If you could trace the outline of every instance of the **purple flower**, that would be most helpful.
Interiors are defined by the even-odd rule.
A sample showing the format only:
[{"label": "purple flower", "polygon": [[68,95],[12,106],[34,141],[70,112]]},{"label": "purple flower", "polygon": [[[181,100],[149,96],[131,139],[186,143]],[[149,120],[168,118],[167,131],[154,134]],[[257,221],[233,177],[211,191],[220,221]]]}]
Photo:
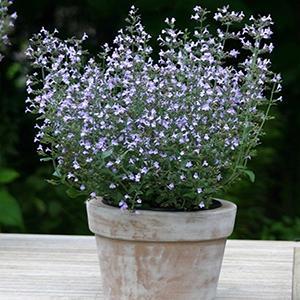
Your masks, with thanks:
[{"label": "purple flower", "polygon": [[205,207],[205,205],[203,201],[202,200],[199,204],[199,208],[201,209]]},{"label": "purple flower", "polygon": [[208,135],[209,134],[205,134],[204,136],[204,140],[206,140],[206,141],[210,139]]},{"label": "purple flower", "polygon": [[238,51],[234,49],[230,51],[229,54],[231,56],[235,58],[238,56],[239,52],[240,51]]},{"label": "purple flower", "polygon": [[141,178],[141,173],[137,173],[139,174],[136,174],[134,179],[136,182],[140,182]]},{"label": "purple flower", "polygon": [[159,169],[160,167],[159,163],[156,161],[155,160],[154,164],[153,164],[156,169]]},{"label": "purple flower", "polygon": [[110,183],[109,188],[111,189],[115,189],[116,187],[117,186],[113,183]]},{"label": "purple flower", "polygon": [[122,200],[122,201],[119,202],[119,206],[122,211],[129,209],[128,208],[128,206],[126,202]]},{"label": "purple flower", "polygon": [[79,164],[75,159],[73,162],[73,167],[76,171],[77,170],[81,168]]},{"label": "purple flower", "polygon": [[167,185],[167,187],[169,190],[173,190],[175,186],[174,183],[171,183]]},{"label": "purple flower", "polygon": [[201,109],[204,111],[209,111],[210,109],[210,107],[208,103],[205,103],[202,107]]},{"label": "purple flower", "polygon": [[146,167],[143,167],[141,170],[142,175],[143,174],[148,174],[146,173],[150,170]]},{"label": "purple flower", "polygon": [[193,165],[191,161],[188,161],[186,164],[187,169],[188,168],[191,168]]},{"label": "purple flower", "polygon": [[181,176],[180,174],[180,178],[183,182],[186,178],[186,177],[183,173]]}]

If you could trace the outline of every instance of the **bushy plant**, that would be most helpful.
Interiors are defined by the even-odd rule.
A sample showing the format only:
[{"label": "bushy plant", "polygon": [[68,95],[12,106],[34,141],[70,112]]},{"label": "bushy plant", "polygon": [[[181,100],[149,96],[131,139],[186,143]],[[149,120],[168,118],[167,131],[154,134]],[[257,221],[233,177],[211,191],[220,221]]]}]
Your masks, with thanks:
[{"label": "bushy plant", "polygon": [[[146,33],[136,9],[132,7],[127,18],[128,26],[120,30],[114,41],[114,48],[106,44],[97,58],[90,58],[87,51],[82,49],[82,42],[87,38],[63,40],[59,39],[57,30],[51,33],[43,29],[31,39],[27,54],[36,70],[27,79],[28,100],[27,111],[37,114],[37,149],[43,160],[51,160],[58,180],[92,196],[102,196],[108,203],[125,209],[148,208],[164,208],[189,210],[209,208],[215,196],[242,175],[247,175],[254,181],[254,175],[247,167],[247,161],[255,154],[254,149],[260,142],[264,123],[269,117],[270,108],[281,98],[274,95],[281,90],[280,76],[270,70],[270,60],[265,56],[273,50],[273,44],[267,42],[272,34],[270,27],[272,23],[271,17],[250,17],[250,23],[239,27],[244,17],[244,13],[231,11],[226,6],[214,13],[214,19],[222,25],[214,32],[205,24],[209,11],[197,6],[191,18],[197,23],[193,32],[177,29],[174,18],[165,20],[166,26],[157,39],[160,45],[159,58],[156,62],[151,57],[152,49],[149,45],[150,35]],[[235,40],[237,47],[231,48],[228,40]]]},{"label": "bushy plant", "polygon": [[11,14],[9,14],[9,7],[13,2],[9,0],[0,0],[0,62],[3,58],[3,56],[1,53],[8,44],[9,44],[8,33],[12,28],[14,26],[14,22],[17,17],[17,15],[15,12]]}]

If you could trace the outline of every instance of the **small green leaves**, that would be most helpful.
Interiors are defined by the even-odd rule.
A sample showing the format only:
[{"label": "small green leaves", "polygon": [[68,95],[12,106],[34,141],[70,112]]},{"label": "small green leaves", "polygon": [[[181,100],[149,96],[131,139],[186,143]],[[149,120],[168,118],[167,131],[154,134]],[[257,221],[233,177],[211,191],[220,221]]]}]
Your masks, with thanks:
[{"label": "small green leaves", "polygon": [[19,173],[12,169],[6,168],[0,168],[0,183],[4,184],[9,183],[13,181],[18,177],[19,177]]},{"label": "small green leaves", "polygon": [[60,184],[61,182],[57,180],[51,179],[47,179],[49,180],[45,180],[50,184],[56,186]]},{"label": "small green leaves", "polygon": [[184,198],[195,199],[196,197],[196,193],[194,191],[190,191],[192,192],[184,193],[183,196]]},{"label": "small green leaves", "polygon": [[105,151],[101,153],[102,160],[103,159],[105,159],[111,156],[113,152],[113,150],[111,149],[106,151]]},{"label": "small green leaves", "polygon": [[40,159],[41,162],[45,162],[50,161],[53,159],[50,157],[44,157]]}]

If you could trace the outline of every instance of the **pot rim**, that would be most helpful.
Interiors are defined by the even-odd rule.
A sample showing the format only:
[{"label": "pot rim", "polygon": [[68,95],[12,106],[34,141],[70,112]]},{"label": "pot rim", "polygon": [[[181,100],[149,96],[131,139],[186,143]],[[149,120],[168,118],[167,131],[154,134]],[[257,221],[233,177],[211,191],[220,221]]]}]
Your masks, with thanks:
[{"label": "pot rim", "polygon": [[181,215],[175,218],[182,217],[190,217],[191,215],[202,214],[208,214],[206,213],[215,214],[222,214],[228,210],[232,210],[233,205],[237,210],[237,206],[233,202],[217,198],[213,199],[221,202],[221,206],[216,208],[203,210],[183,211],[178,210],[170,211],[172,210],[146,209],[139,209],[131,211],[132,210],[123,210],[123,212],[120,208],[104,203],[102,197],[94,197],[96,198],[91,198],[86,201],[87,205],[95,207],[100,207],[106,210],[115,212],[116,210],[122,214],[126,214],[131,216],[138,215],[146,216],[154,214],[160,214],[160,217],[168,216],[170,215],[174,216],[174,213]]},{"label": "pot rim", "polygon": [[101,236],[114,239],[144,241],[196,241],[220,239],[228,237],[232,232],[234,224],[237,207],[234,203],[225,200],[215,199],[222,203],[221,207],[215,209],[186,212],[178,211],[174,212],[168,211],[138,210],[138,213],[127,211],[122,211],[118,208],[104,204],[101,197],[97,197],[86,201],[87,208],[89,227],[92,232]]}]

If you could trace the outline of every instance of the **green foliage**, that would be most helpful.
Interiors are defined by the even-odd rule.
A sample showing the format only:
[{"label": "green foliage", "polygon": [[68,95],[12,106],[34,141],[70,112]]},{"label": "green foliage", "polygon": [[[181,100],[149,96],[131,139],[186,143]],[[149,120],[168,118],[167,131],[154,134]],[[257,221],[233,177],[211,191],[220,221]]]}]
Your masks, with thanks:
[{"label": "green foliage", "polygon": [[2,186],[2,188],[0,185],[0,225],[12,226],[23,227],[22,213],[21,212],[20,207],[16,199],[8,192],[6,188]]},{"label": "green foliage", "polygon": [[21,210],[19,205],[17,201],[8,191],[4,185],[13,182],[20,175],[15,170],[7,168],[0,168],[0,225],[19,227],[23,227],[23,223]]},{"label": "green foliage", "polygon": [[[0,166],[7,166],[18,171],[21,175],[16,181],[5,184],[5,188],[18,202],[23,215],[24,228],[5,225],[1,224],[1,230],[8,232],[53,233],[88,234],[84,198],[74,198],[70,200],[63,188],[49,185],[43,178],[50,178],[52,164],[48,167],[41,165],[35,153],[33,142],[33,121],[28,115],[24,115],[25,83],[26,64],[22,53],[28,37],[35,33],[44,25],[50,30],[56,28],[66,36],[82,36],[85,31],[91,37],[88,46],[93,53],[97,52],[99,44],[111,40],[118,28],[123,26],[124,19],[132,2],[139,8],[151,35],[157,36],[166,17],[175,16],[181,27],[191,26],[187,19],[193,6],[199,4],[197,0],[175,0],[99,1],[95,0],[71,1],[60,0],[56,1],[47,0],[41,1],[27,0],[29,1],[14,1],[12,8],[19,14],[14,33],[10,34],[11,45],[0,67]],[[220,195],[229,200],[234,200],[239,208],[234,238],[294,239],[299,238],[300,192],[300,154],[299,150],[300,114],[300,59],[299,55],[300,47],[299,27],[300,23],[299,0],[291,0],[276,2],[256,0],[248,1],[221,0],[217,1],[203,0],[200,4],[213,11],[219,6],[229,4],[236,10],[244,10],[245,14],[270,13],[275,21],[275,43],[276,49],[273,54],[274,69],[283,73],[284,101],[272,114],[277,116],[265,129],[266,135],[255,159],[248,166],[256,175],[255,184],[246,180],[240,181],[225,195]],[[1,219],[4,213],[0,210]]]},{"label": "green foliage", "polygon": [[4,168],[0,168],[0,184],[10,183],[11,182],[16,179],[20,175],[14,169]]},{"label": "green foliage", "polygon": [[292,218],[287,216],[283,216],[280,220],[276,221],[270,219],[266,219],[260,237],[261,239],[284,240],[290,240],[299,241],[300,239],[300,218],[298,217]]}]

